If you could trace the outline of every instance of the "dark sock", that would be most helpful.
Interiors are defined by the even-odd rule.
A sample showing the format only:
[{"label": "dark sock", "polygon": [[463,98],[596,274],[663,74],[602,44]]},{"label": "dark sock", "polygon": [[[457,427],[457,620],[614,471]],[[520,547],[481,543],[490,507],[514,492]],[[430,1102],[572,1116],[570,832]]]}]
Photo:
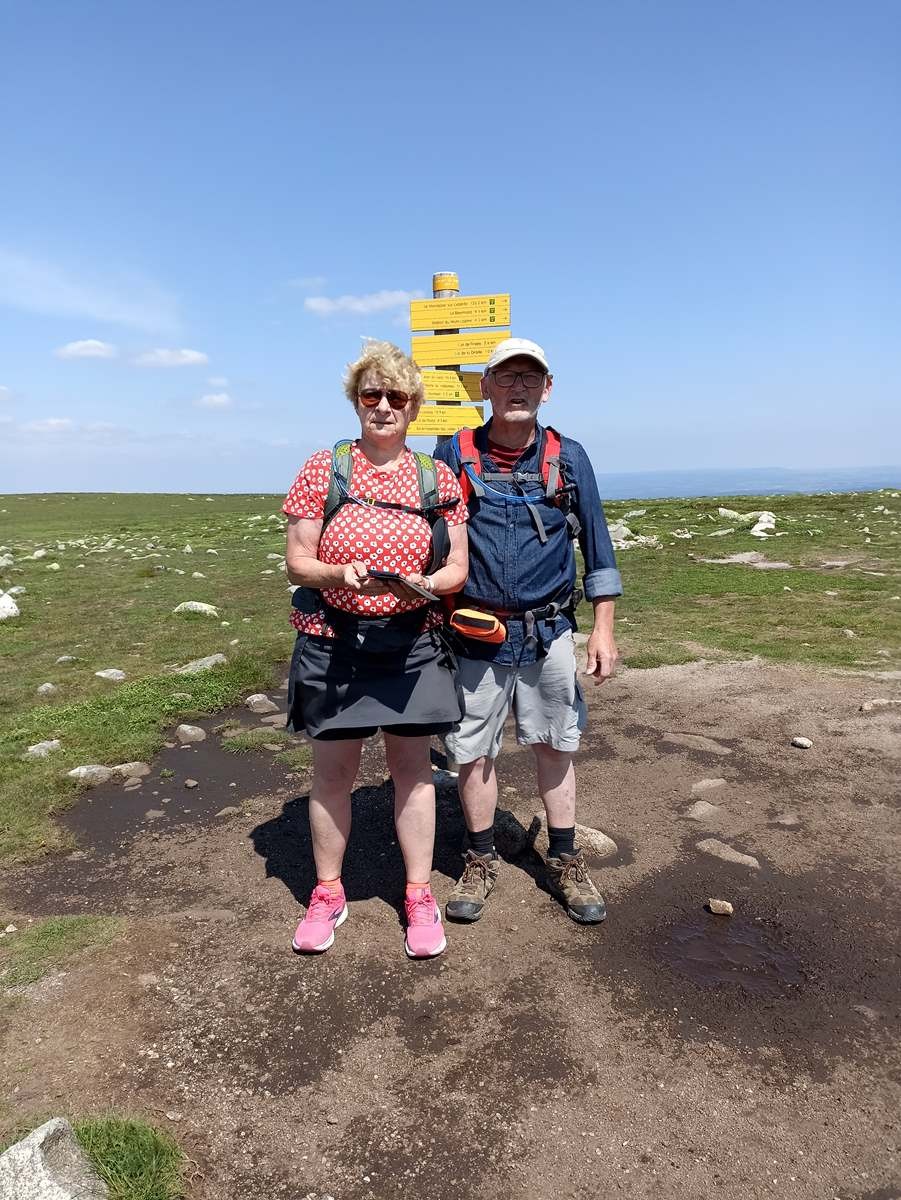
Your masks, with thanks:
[{"label": "dark sock", "polygon": [[468,834],[470,847],[476,854],[481,856],[492,854],[494,850],[494,827],[493,824],[484,830],[475,832],[471,831]]},{"label": "dark sock", "polygon": [[549,842],[548,857],[559,858],[562,853],[573,855],[575,851],[575,826],[565,827],[553,827],[548,824],[548,838]]}]

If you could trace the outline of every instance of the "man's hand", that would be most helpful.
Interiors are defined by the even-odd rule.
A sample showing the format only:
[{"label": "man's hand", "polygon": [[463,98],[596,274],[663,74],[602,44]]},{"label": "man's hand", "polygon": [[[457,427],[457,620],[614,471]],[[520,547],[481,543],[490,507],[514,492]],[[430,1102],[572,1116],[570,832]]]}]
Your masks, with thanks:
[{"label": "man's hand", "polygon": [[585,674],[593,677],[595,685],[602,684],[614,675],[618,654],[618,650],[612,632],[605,630],[594,630],[589,637],[587,645],[587,654]]}]

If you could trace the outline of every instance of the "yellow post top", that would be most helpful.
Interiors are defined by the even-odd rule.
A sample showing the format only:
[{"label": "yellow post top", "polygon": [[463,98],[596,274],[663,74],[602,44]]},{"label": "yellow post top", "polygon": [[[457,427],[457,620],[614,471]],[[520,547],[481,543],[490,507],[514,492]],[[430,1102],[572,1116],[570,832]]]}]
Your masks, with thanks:
[{"label": "yellow post top", "polygon": [[452,290],[459,291],[460,284],[458,275],[454,272],[438,272],[433,274],[433,292],[446,291]]}]

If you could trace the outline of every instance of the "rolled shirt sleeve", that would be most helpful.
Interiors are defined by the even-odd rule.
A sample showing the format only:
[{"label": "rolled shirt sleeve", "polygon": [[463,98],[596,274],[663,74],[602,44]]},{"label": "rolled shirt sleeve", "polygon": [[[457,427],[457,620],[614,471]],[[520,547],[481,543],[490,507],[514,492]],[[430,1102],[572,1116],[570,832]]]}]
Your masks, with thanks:
[{"label": "rolled shirt sleeve", "polygon": [[592,600],[601,597],[616,597],[622,595],[623,589],[593,467],[583,447],[579,443],[571,442],[572,446],[577,488],[575,510],[581,525],[581,530],[578,538],[585,565],[583,584],[586,598]]}]

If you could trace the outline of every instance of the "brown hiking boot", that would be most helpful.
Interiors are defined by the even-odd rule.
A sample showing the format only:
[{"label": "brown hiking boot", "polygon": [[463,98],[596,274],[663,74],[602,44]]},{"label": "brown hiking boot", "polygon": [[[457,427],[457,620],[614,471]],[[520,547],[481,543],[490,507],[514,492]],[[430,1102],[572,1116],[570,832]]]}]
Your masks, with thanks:
[{"label": "brown hiking boot", "polygon": [[599,923],[606,919],[607,914],[604,900],[591,880],[580,849],[574,855],[564,853],[558,858],[549,857],[546,861],[546,876],[548,885],[552,893],[563,902],[570,917],[580,923]]},{"label": "brown hiking boot", "polygon": [[452,920],[470,922],[475,922],[481,917],[487,898],[493,889],[498,877],[499,863],[496,853],[479,855],[470,849],[464,853],[465,868],[445,905],[446,916]]}]

